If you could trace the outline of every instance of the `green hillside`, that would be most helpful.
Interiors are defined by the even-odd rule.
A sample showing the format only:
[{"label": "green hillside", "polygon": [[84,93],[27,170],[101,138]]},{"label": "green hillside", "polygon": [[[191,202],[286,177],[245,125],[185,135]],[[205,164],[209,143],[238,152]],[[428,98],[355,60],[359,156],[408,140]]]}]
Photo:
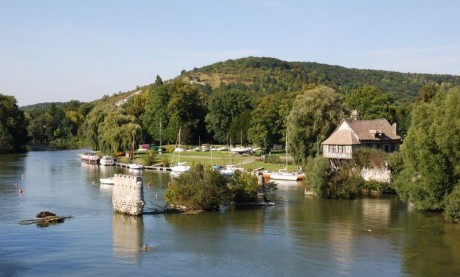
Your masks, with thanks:
[{"label": "green hillside", "polygon": [[247,90],[263,95],[280,92],[300,91],[305,85],[318,84],[323,84],[342,92],[348,92],[352,89],[366,85],[376,85],[381,92],[388,93],[393,97],[403,102],[411,101],[417,96],[423,85],[433,83],[451,85],[460,85],[460,76],[430,74],[404,73],[380,70],[352,69],[339,66],[307,62],[288,62],[273,58],[257,57],[249,57],[240,59],[221,62],[188,71],[183,71],[180,78],[190,81],[209,85],[214,89],[227,85],[233,85],[237,84],[245,86]]}]

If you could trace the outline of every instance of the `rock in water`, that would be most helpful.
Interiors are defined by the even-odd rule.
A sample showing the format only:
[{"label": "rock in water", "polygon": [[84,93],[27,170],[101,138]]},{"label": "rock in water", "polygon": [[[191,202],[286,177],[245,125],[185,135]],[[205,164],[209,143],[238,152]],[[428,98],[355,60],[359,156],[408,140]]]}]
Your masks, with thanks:
[{"label": "rock in water", "polygon": [[55,216],[57,215],[48,211],[42,211],[35,216],[38,218],[44,218],[48,216]]}]

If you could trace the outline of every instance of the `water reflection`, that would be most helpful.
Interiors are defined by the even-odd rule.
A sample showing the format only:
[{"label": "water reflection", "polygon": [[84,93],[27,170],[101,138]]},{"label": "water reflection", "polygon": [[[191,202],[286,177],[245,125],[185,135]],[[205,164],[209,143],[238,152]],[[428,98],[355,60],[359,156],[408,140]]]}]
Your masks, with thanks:
[{"label": "water reflection", "polygon": [[143,244],[144,228],[143,217],[130,216],[116,213],[114,213],[112,221],[113,243],[113,253],[114,257],[124,262],[131,263],[139,263],[140,256],[142,249]]}]

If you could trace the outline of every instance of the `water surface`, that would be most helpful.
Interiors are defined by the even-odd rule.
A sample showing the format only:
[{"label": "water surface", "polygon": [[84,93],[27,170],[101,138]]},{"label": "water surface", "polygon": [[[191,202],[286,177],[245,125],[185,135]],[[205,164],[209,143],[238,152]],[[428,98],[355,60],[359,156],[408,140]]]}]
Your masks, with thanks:
[{"label": "water surface", "polygon": [[[169,173],[150,171],[138,172],[116,167],[104,167],[82,164],[76,156],[84,150],[29,152],[25,154],[0,156],[0,276],[127,276],[132,273],[141,276],[367,276],[460,276],[460,226],[444,222],[439,214],[418,212],[393,196],[349,201],[341,200],[319,200],[304,195],[300,185],[282,185],[276,193],[276,207],[240,209],[230,207],[222,211],[192,215],[146,215],[135,217],[114,214],[111,202],[111,188],[99,186],[99,178],[112,177],[114,173],[139,174],[143,176],[146,205],[151,208],[164,205],[163,194],[170,178]],[[17,224],[24,219],[32,219],[42,209],[74,217],[61,224],[44,227]],[[144,243],[154,248],[149,251],[142,251]]]}]

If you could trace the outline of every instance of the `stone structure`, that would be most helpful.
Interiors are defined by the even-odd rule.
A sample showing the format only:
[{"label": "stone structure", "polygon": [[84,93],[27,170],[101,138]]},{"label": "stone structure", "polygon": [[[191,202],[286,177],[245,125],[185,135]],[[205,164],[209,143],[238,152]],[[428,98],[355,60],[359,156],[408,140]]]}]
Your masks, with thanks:
[{"label": "stone structure", "polygon": [[112,202],[114,210],[121,213],[133,215],[141,215],[143,212],[145,201],[144,203],[143,186],[143,181],[141,177],[137,176],[126,175],[120,174],[115,174],[114,179],[114,186],[112,198]]}]

